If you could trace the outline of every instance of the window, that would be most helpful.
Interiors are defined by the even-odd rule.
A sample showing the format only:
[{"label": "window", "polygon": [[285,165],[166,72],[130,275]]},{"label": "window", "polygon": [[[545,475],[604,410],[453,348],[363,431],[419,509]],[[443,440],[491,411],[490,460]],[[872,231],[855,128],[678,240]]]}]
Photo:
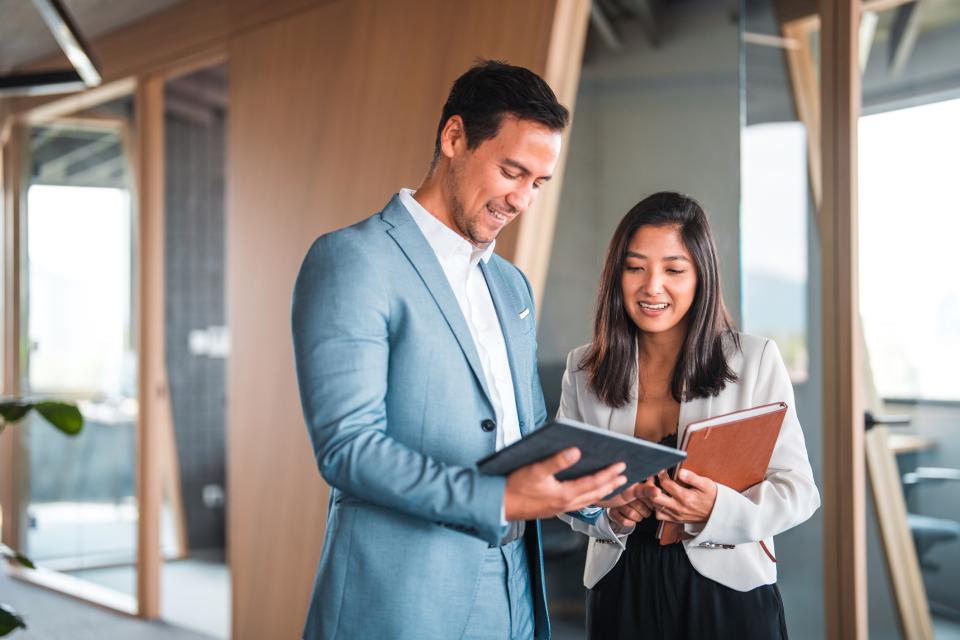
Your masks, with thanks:
[{"label": "window", "polygon": [[960,157],[960,100],[952,100],[861,117],[859,134],[860,306],[865,336],[878,394],[884,398],[960,400],[960,385],[956,373],[960,355]]},{"label": "window", "polygon": [[807,321],[807,250],[808,190],[805,127],[797,122],[754,124],[743,129],[742,154],[741,254],[743,286],[743,331],[776,340],[793,382],[804,382],[808,376]]}]

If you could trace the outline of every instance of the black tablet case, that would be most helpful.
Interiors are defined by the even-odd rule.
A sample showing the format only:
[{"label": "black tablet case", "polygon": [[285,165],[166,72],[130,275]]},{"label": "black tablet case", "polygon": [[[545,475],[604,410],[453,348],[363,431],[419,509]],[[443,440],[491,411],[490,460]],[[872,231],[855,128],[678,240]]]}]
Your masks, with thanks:
[{"label": "black tablet case", "polygon": [[625,488],[648,477],[677,464],[686,457],[686,453],[677,449],[566,419],[559,419],[550,422],[522,439],[479,461],[477,465],[481,472],[491,475],[507,475],[518,468],[542,460],[568,447],[578,447],[581,452],[581,459],[574,465],[556,474],[557,479],[562,481],[574,479],[597,472],[616,462],[625,462],[627,467],[624,473],[629,481],[620,488]]}]

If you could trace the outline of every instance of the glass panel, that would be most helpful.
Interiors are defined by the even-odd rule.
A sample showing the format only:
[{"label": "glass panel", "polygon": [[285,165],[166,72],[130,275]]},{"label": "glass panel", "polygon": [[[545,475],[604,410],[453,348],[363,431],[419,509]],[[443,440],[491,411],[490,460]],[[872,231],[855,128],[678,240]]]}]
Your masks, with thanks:
[{"label": "glass panel", "polygon": [[960,355],[960,278],[936,276],[960,274],[960,253],[956,249],[956,240],[960,235],[960,217],[956,203],[960,203],[960,182],[956,179],[960,146],[960,98],[866,115],[860,121],[860,164],[861,312],[878,394],[883,398],[918,399],[960,401],[960,387],[955,374]]},{"label": "glass panel", "polygon": [[809,183],[807,171],[806,130],[802,122],[752,122],[743,129],[741,159],[742,172],[741,251],[744,308],[743,327],[746,332],[775,339],[780,349],[792,379],[795,383],[805,382],[808,376],[807,317],[808,299],[808,265]]},{"label": "glass panel", "polygon": [[22,219],[27,240],[24,262],[24,384],[26,394],[77,400],[86,420],[84,431],[76,438],[67,438],[34,418],[25,426],[23,443],[29,462],[24,485],[24,536],[26,552],[40,565],[94,581],[121,592],[134,595],[138,509],[135,490],[135,431],[137,420],[137,361],[134,319],[135,216],[127,147],[132,100],[127,98],[71,118],[33,127],[29,134],[30,163]]},{"label": "glass panel", "polygon": [[[960,637],[960,597],[955,578],[960,569],[960,437],[960,388],[955,369],[960,352],[960,256],[955,247],[960,228],[960,187],[956,178],[960,145],[960,60],[956,47],[960,34],[960,3],[949,0],[926,0],[863,16],[861,30],[863,114],[859,123],[859,266],[860,310],[873,384],[867,387],[868,407],[876,413],[909,417],[909,425],[890,429],[890,447],[897,461],[908,512],[906,527],[914,544],[905,550],[916,554],[932,617],[935,638]],[[871,637],[897,634],[892,596],[875,594],[874,584],[888,585],[883,542],[873,535],[867,561],[871,585]]]},{"label": "glass panel", "polygon": [[[797,102],[803,97],[796,59],[789,54],[802,55],[809,68],[816,68],[816,52],[810,48],[811,36],[808,31],[800,38],[778,19],[774,0],[747,0],[743,6],[743,127],[741,141],[741,190],[740,263],[743,282],[743,327],[746,332],[770,337],[778,343],[794,385],[795,402],[815,480],[822,491],[822,370],[820,352],[820,260],[812,182],[808,168],[808,125],[798,114]],[[783,599],[789,636],[800,638],[824,638],[822,513],[818,510],[809,521],[776,536],[777,582]],[[814,85],[812,99],[818,101]]]},{"label": "glass panel", "polygon": [[226,412],[226,358],[230,350],[225,301],[225,252],[224,187],[227,110],[227,75],[225,66],[204,69],[169,81],[165,91],[166,208],[165,215],[165,307],[166,361],[176,445],[176,468],[167,467],[169,482],[165,483],[163,519],[177,535],[163,535],[166,561],[162,573],[162,616],[165,621],[217,638],[230,637],[230,575],[226,560]]}]

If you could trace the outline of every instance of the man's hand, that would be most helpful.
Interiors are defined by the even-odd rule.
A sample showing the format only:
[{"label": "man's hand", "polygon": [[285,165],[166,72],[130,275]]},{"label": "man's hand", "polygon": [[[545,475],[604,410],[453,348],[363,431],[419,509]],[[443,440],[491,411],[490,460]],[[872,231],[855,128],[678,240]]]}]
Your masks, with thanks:
[{"label": "man's hand", "polygon": [[683,468],[677,478],[687,486],[670,479],[666,472],[662,472],[659,477],[661,487],[643,488],[644,494],[654,508],[658,520],[680,523],[705,523],[711,515],[717,494],[717,486],[714,481]]},{"label": "man's hand", "polygon": [[[601,502],[599,506],[605,506],[609,508],[609,516],[615,523],[624,528],[632,527],[653,513],[653,508],[648,498],[645,497],[645,492],[650,488],[657,489],[651,476],[642,483],[637,483],[609,501]],[[615,504],[620,496],[626,495],[630,500],[619,504]]]},{"label": "man's hand", "polygon": [[580,458],[580,451],[576,448],[569,448],[541,461],[518,469],[508,476],[504,500],[505,518],[512,521],[552,517],[560,513],[577,510],[594,503],[624,484],[627,478],[621,474],[625,468],[625,463],[616,463],[594,474],[569,481],[560,481],[555,478],[555,474],[575,464]]}]

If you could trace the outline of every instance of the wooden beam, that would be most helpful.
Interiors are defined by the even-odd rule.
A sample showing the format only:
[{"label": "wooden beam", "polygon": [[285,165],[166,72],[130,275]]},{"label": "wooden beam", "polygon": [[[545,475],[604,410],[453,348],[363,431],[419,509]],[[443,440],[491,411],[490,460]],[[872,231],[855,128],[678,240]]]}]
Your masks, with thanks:
[{"label": "wooden beam", "polygon": [[907,524],[907,512],[900,475],[891,445],[887,428],[882,426],[875,426],[865,436],[866,456],[877,522],[898,614],[902,637],[912,640],[933,640],[934,636],[929,606],[913,539]]},{"label": "wooden beam", "polygon": [[861,11],[867,11],[879,13],[915,2],[917,0],[863,0],[861,7]]},{"label": "wooden beam", "polygon": [[824,597],[826,637],[832,640],[867,640],[867,622],[866,548],[864,474],[864,419],[858,311],[857,132],[861,95],[858,42],[860,9],[858,0],[821,0],[821,136],[823,191],[819,222],[822,262],[822,275],[823,443]]},{"label": "wooden beam", "polygon": [[866,71],[876,32],[877,25],[879,21],[879,14],[872,11],[863,11],[861,15],[859,31],[859,64],[861,73]]},{"label": "wooden beam", "polygon": [[[516,239],[513,261],[528,277],[534,292],[535,302],[539,309],[546,283],[567,154],[569,147],[569,127],[552,183],[539,197],[531,211],[527,211],[517,222]],[[582,62],[583,51],[589,19],[590,3],[586,0],[557,0],[555,9],[544,78],[554,90],[561,102],[568,107],[573,115]]]},{"label": "wooden beam", "polygon": [[804,124],[806,131],[808,168],[811,192],[816,210],[820,210],[822,198],[821,140],[820,131],[820,93],[811,42],[811,34],[819,25],[819,19],[803,19],[783,23],[781,27],[784,39],[794,42],[795,46],[785,49],[784,53],[791,85],[794,104],[798,119]]},{"label": "wooden beam", "polygon": [[888,66],[892,76],[896,77],[901,75],[911,55],[920,32],[922,13],[922,2],[918,1],[897,7],[891,29]]},{"label": "wooden beam", "polygon": [[[11,118],[6,120],[7,139],[0,149],[0,192],[2,196],[3,230],[3,296],[2,345],[3,367],[2,394],[6,396],[18,396],[22,393],[20,347],[22,325],[20,309],[21,285],[20,273],[21,245],[20,207],[22,195],[22,181],[23,153],[25,137],[21,126],[13,124]],[[0,540],[15,548],[21,548],[20,498],[23,492],[21,481],[22,470],[21,427],[8,428],[0,436]]]},{"label": "wooden beam", "polygon": [[29,124],[40,124],[81,111],[85,111],[98,105],[130,94],[134,91],[135,83],[134,78],[126,78],[104,84],[96,88],[80,93],[54,99],[46,99],[40,104],[18,100],[13,103],[13,107],[17,110],[17,116],[20,121]]},{"label": "wooden beam", "polygon": [[[776,0],[778,18],[782,22],[789,22],[814,18],[820,15],[820,5],[817,0]],[[917,0],[863,0],[860,6],[860,11],[881,12],[910,3]]]},{"label": "wooden beam", "polygon": [[138,84],[135,102],[137,128],[136,165],[139,207],[137,318],[138,388],[139,410],[137,426],[137,499],[139,510],[137,560],[138,616],[153,619],[160,617],[160,593],[161,547],[160,543],[163,470],[163,427],[168,389],[165,373],[164,330],[164,140],[163,79],[148,77]]},{"label": "wooden beam", "polygon": [[810,19],[819,16],[819,9],[818,0],[775,0],[775,7],[778,20],[783,24]]}]

